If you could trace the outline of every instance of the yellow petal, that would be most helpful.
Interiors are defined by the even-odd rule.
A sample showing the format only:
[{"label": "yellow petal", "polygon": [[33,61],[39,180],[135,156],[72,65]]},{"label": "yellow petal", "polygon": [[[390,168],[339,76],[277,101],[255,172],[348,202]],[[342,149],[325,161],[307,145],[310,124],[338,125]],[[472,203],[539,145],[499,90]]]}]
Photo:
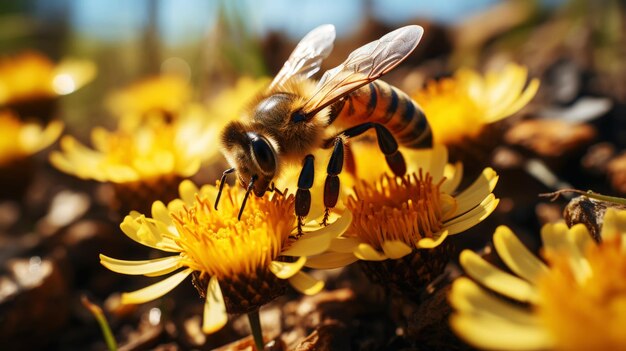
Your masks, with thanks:
[{"label": "yellow petal", "polygon": [[335,238],[331,240],[331,244],[329,250],[333,252],[342,253],[351,253],[355,250],[359,243],[359,239],[354,238],[339,237],[341,238]]},{"label": "yellow petal", "polygon": [[471,277],[486,287],[501,294],[522,302],[536,302],[538,299],[538,293],[535,287],[530,284],[526,281],[505,272],[492,265],[470,250],[464,250],[460,256],[460,262],[466,273]]},{"label": "yellow petal", "polygon": [[223,297],[217,278],[213,276],[210,280],[207,289],[207,294],[204,306],[203,322],[202,327],[203,332],[209,334],[213,333],[219,330],[227,323],[228,317]]},{"label": "yellow petal", "polygon": [[495,195],[489,194],[478,206],[458,217],[444,223],[450,235],[458,234],[474,226],[482,221],[490,215],[495,209],[499,203],[499,199],[495,198]]},{"label": "yellow petal", "polygon": [[311,256],[323,253],[329,249],[332,239],[344,233],[346,229],[350,226],[352,220],[352,216],[351,212],[346,210],[341,217],[329,225],[315,231],[306,233],[281,254],[287,256]]},{"label": "yellow petal", "polygon": [[193,204],[195,200],[195,196],[198,192],[198,189],[195,184],[191,181],[186,179],[181,182],[179,186],[179,191],[180,197],[187,205],[191,205]]},{"label": "yellow petal", "polygon": [[159,275],[167,274],[167,270],[172,271],[176,269],[180,260],[180,256],[172,256],[150,260],[132,261],[116,259],[100,254],[100,263],[110,270],[118,273],[130,275],[148,275],[155,276],[155,273],[166,272]]},{"label": "yellow petal", "polygon": [[522,306],[513,304],[505,300],[482,288],[472,280],[466,277],[462,277],[455,280],[453,284],[448,298],[451,306],[456,310],[462,314],[470,314],[486,318],[500,319],[503,322],[525,325],[535,325],[540,324],[539,316],[532,313],[530,309]]},{"label": "yellow petal", "polygon": [[389,257],[377,251],[370,245],[365,243],[360,243],[357,247],[354,254],[358,259],[369,261],[380,261],[385,260]]},{"label": "yellow petal", "polygon": [[454,314],[449,321],[453,331],[468,343],[478,348],[492,350],[509,350],[513,351],[522,350],[548,350],[553,349],[554,344],[554,340],[546,329],[539,326],[518,325],[504,321],[462,314]]},{"label": "yellow petal", "polygon": [[511,230],[505,226],[499,226],[494,234],[493,239],[494,245],[499,256],[510,269],[519,276],[536,285],[538,277],[542,274],[548,272],[548,267],[525,247]]},{"label": "yellow petal", "polygon": [[344,267],[358,260],[355,255],[351,252],[347,253],[341,252],[329,252],[307,258],[307,261],[305,265],[306,267],[318,269],[332,269]]},{"label": "yellow petal", "polygon": [[609,208],[606,212],[604,217],[603,224],[601,231],[601,235],[604,240],[610,240],[616,237],[621,236],[623,241],[626,240],[626,211]]},{"label": "yellow petal", "polygon": [[302,256],[298,260],[294,262],[290,262],[272,261],[269,266],[270,271],[280,279],[286,279],[290,278],[298,272],[304,265],[307,261],[307,257]]},{"label": "yellow petal", "polygon": [[504,111],[499,116],[495,116],[490,120],[495,121],[500,119],[511,115],[517,112],[529,102],[535,95],[538,90],[540,83],[538,79],[532,79],[528,86],[522,95],[512,104]]},{"label": "yellow petal", "polygon": [[434,248],[438,246],[446,239],[448,235],[448,231],[444,229],[444,231],[436,233],[433,235],[435,239],[426,237],[419,240],[417,244],[417,247],[421,249],[430,249]]},{"label": "yellow petal", "polygon": [[412,248],[407,245],[403,242],[398,240],[394,240],[390,241],[384,241],[382,244],[382,248],[384,253],[388,258],[393,259],[398,259],[404,257],[412,252]]},{"label": "yellow petal", "polygon": [[446,181],[442,184],[440,188],[441,192],[448,194],[454,194],[454,193],[460,184],[463,178],[463,166],[461,162],[456,162],[454,165],[448,164],[444,171],[444,176],[446,177]]},{"label": "yellow petal", "polygon": [[485,168],[482,173],[468,188],[463,191],[456,197],[458,204],[457,214],[462,214],[473,208],[489,195],[493,191],[498,180],[498,174],[491,168]]},{"label": "yellow petal", "polygon": [[188,276],[192,273],[192,269],[185,269],[157,283],[133,292],[122,294],[122,304],[138,304],[150,301],[158,298],[166,294],[178,285]]},{"label": "yellow petal", "polygon": [[322,290],[324,286],[324,282],[316,279],[309,275],[303,272],[297,272],[293,277],[289,278],[289,282],[295,289],[302,293],[306,295],[312,295],[317,293]]}]

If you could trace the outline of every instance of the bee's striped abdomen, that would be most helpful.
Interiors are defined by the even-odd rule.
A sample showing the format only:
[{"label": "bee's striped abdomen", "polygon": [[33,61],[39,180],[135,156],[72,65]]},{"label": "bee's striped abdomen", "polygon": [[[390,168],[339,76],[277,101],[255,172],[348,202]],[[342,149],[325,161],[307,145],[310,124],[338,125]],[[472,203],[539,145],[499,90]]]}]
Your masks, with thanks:
[{"label": "bee's striped abdomen", "polygon": [[379,80],[370,83],[351,93],[347,96],[345,101],[337,113],[335,124],[348,127],[367,122],[372,122],[384,125],[395,137],[400,145],[411,148],[427,148],[432,146],[432,136],[430,127],[422,110],[407,94],[385,82]]}]

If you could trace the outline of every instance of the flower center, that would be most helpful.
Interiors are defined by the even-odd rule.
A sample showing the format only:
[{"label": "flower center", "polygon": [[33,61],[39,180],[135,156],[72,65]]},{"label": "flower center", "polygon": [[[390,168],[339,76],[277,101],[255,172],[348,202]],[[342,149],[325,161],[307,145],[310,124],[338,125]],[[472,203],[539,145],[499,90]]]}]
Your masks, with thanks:
[{"label": "flower center", "polygon": [[194,204],[190,207],[185,207],[177,213],[171,215],[180,236],[171,238],[182,248],[183,264],[195,270],[219,278],[229,277],[240,274],[255,274],[257,269],[267,267],[271,261],[275,259],[289,242],[289,237],[295,224],[294,203],[293,196],[269,195],[259,198],[252,195],[248,200],[240,221],[237,218],[243,197],[242,188],[225,186],[217,212],[213,206],[214,198],[196,196]]},{"label": "flower center", "polygon": [[440,192],[439,187],[446,180],[442,180],[437,184],[433,184],[433,180],[429,173],[423,175],[421,171],[417,175],[413,174],[402,177],[395,177],[384,174],[378,181],[372,183],[362,181],[354,187],[354,194],[348,198],[347,207],[353,214],[353,220],[349,233],[359,237],[375,248],[380,249],[384,241],[393,240],[399,240],[414,248],[419,239],[432,236],[443,228],[442,220],[450,207],[454,207],[455,200],[450,196]]},{"label": "flower center", "polygon": [[550,272],[540,279],[538,286],[541,294],[541,302],[538,307],[538,312],[544,322],[554,335],[559,349],[626,349],[626,335],[623,328],[626,322],[626,256],[623,250],[621,240],[617,239],[597,245],[592,244],[587,248],[583,268],[590,273],[581,278],[573,272],[571,255],[565,255],[558,253],[548,253],[548,259],[551,264]]}]

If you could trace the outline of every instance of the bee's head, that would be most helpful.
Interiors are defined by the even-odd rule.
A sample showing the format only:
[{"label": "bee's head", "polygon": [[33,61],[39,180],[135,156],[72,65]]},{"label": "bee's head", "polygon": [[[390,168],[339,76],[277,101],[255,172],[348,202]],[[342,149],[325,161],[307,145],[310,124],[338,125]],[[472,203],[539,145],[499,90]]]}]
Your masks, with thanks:
[{"label": "bee's head", "polygon": [[239,122],[232,122],[223,130],[222,137],[223,151],[225,156],[230,164],[236,171],[240,182],[242,186],[247,187],[252,181],[254,194],[260,197],[267,191],[276,173],[278,164],[276,151],[274,147],[267,137],[255,131],[251,131]]}]

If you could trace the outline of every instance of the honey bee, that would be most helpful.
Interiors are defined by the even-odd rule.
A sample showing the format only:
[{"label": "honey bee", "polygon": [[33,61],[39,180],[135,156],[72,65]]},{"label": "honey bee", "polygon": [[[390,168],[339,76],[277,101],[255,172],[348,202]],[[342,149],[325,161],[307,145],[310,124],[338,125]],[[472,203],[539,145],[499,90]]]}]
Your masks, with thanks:
[{"label": "honey bee", "polygon": [[[232,168],[223,172],[215,205],[216,210],[227,175],[236,172],[240,183],[247,189],[239,214],[240,219],[250,192],[260,197],[275,189],[273,181],[286,164],[302,163],[295,200],[295,208],[299,230],[310,209],[311,199],[310,189],[314,181],[314,160],[313,151],[319,148],[332,149],[324,188],[325,224],[329,212],[337,203],[340,187],[339,175],[343,168],[346,141],[374,128],[378,144],[394,174],[401,176],[406,173],[406,164],[397,144],[412,148],[427,148],[432,146],[432,134],[424,114],[416,102],[400,90],[378,79],[402,62],[417,46],[423,34],[423,28],[416,25],[405,26],[353,51],[342,64],[325,72],[318,83],[310,78],[320,69],[322,60],[330,54],[335,37],[334,25],[322,25],[311,31],[300,41],[270,85],[240,121],[230,122],[221,133],[222,151]],[[336,126],[342,132],[331,134],[330,125]]]}]

